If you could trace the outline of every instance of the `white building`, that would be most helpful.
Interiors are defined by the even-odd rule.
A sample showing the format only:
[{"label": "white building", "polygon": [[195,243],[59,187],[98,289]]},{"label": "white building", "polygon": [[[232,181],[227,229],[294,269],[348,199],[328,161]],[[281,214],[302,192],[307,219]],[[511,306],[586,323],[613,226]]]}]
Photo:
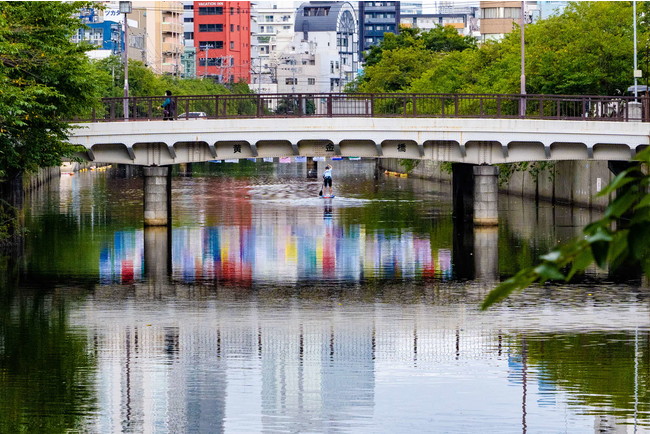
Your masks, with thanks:
[{"label": "white building", "polygon": [[298,92],[311,93],[342,92],[345,86],[356,77],[358,65],[358,24],[355,11],[350,2],[327,2],[319,1],[304,3],[300,6],[296,14],[293,40],[284,48],[271,57],[270,67],[276,70],[278,93]]},{"label": "white building", "polygon": [[272,53],[278,49],[278,37],[286,41],[287,37],[293,39],[296,10],[299,2],[284,2],[262,1],[251,3],[251,64],[252,68],[251,75],[251,87],[260,93],[277,93],[277,77],[274,70],[269,63]]}]

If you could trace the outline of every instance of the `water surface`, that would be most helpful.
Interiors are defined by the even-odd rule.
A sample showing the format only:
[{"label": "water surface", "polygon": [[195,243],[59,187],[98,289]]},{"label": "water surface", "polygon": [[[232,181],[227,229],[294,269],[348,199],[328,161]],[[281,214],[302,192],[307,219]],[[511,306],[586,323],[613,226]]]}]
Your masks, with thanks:
[{"label": "water surface", "polygon": [[142,179],[114,169],[62,177],[59,184],[29,196],[22,214],[28,232],[23,247],[2,261],[0,320],[0,432],[62,432],[380,432],[649,432],[650,310],[646,280],[631,273],[628,281],[614,283],[605,271],[591,270],[575,284],[532,288],[483,313],[477,307],[493,285],[559,242],[577,235],[583,224],[598,215],[593,211],[556,207],[505,196],[500,199],[501,225],[496,230],[473,230],[451,218],[450,185],[377,174],[372,162],[336,162],[336,199],[318,199],[319,180],[306,179],[299,166],[250,163],[194,166],[192,176],[176,176],[173,181],[173,224],[170,230],[142,227]]}]

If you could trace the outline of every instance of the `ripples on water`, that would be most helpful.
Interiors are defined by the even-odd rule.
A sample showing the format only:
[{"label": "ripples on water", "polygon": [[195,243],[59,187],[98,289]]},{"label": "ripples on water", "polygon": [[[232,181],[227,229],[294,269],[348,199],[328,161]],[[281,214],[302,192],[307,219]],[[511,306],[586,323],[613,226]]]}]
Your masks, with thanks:
[{"label": "ripples on water", "polygon": [[476,308],[497,280],[578,231],[585,214],[503,197],[502,223],[498,231],[475,233],[453,224],[448,186],[417,180],[378,177],[370,166],[339,166],[335,200],[318,199],[319,183],[291,173],[256,173],[246,176],[217,176],[212,168],[203,176],[174,178],[172,230],[142,229],[141,180],[88,173],[62,179],[59,187],[29,198],[25,213],[29,233],[18,264],[8,260],[4,277],[0,349],[0,431],[183,432],[571,432],[649,431],[649,311],[647,287],[638,283],[614,284],[594,270],[580,284],[543,286],[520,293],[485,313]]}]

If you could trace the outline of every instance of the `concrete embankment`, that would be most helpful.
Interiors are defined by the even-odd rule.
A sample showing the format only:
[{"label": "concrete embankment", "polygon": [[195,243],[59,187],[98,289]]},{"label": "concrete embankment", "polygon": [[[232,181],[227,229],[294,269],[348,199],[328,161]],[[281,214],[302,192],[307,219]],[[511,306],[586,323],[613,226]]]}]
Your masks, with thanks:
[{"label": "concrete embankment", "polygon": [[[559,204],[569,204],[586,207],[601,208],[606,207],[609,201],[609,197],[596,197],[597,193],[603,189],[614,177],[608,167],[607,161],[558,161],[551,168],[540,172],[536,179],[527,172],[515,172],[506,183],[500,186],[500,192],[508,194],[534,198]],[[445,182],[451,182],[453,175],[443,169],[441,163],[423,160],[413,170],[409,172],[408,176],[428,179]],[[400,165],[398,159],[379,159],[381,169],[397,175],[406,173],[405,168]]]}]

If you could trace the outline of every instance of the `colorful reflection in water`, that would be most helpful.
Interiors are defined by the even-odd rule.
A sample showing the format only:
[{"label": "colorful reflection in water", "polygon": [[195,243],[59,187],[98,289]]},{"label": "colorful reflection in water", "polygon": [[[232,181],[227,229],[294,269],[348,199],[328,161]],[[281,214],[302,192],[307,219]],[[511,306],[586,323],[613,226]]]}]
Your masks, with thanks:
[{"label": "colorful reflection in water", "polygon": [[[367,279],[407,279],[448,278],[452,275],[450,249],[439,249],[433,253],[430,240],[408,232],[395,237],[378,232],[368,234],[360,224],[345,229],[325,224],[318,228],[312,225],[282,226],[269,228],[243,228],[226,226],[198,228],[177,228],[172,231],[172,278],[188,283],[212,280],[246,286],[261,283],[294,283],[317,280],[330,280],[357,282]],[[144,280],[144,230],[134,230],[129,232],[119,231],[114,234],[113,243],[106,243],[100,252],[99,263],[100,283],[126,283]]]},{"label": "colorful reflection in water", "polygon": [[99,262],[99,279],[102,284],[118,283],[129,283],[142,280],[144,276],[144,253],[143,230],[133,231],[115,231],[113,238],[112,243],[104,243],[100,251]]}]

